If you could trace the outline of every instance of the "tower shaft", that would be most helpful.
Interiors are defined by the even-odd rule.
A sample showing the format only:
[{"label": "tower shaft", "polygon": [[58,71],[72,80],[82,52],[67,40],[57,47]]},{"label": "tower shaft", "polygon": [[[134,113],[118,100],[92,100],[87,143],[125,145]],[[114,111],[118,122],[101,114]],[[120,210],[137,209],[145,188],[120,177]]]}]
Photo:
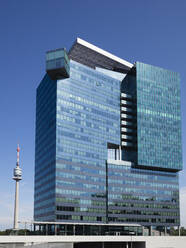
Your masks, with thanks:
[{"label": "tower shaft", "polygon": [[19,215],[18,217],[19,213],[19,181],[16,181],[15,195],[15,199],[14,212],[14,222],[13,229],[17,229],[19,228],[18,221]]}]

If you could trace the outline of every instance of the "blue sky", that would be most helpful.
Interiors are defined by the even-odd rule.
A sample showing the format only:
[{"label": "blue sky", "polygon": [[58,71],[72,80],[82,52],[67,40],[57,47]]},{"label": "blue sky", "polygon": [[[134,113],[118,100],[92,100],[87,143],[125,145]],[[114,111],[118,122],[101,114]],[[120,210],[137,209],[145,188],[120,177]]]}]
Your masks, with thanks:
[{"label": "blue sky", "polygon": [[[14,191],[14,183],[12,179],[12,175],[16,160],[16,147],[19,142],[21,149],[21,166],[23,170],[23,178],[20,191],[20,220],[32,219],[33,199],[34,155],[35,103],[35,91],[45,72],[45,51],[61,47],[69,49],[77,36],[130,62],[139,61],[179,72],[181,76],[182,104],[183,160],[185,165],[186,157],[184,153],[186,145],[186,115],[184,109],[186,105],[186,54],[185,50],[186,38],[185,26],[186,22],[186,0],[135,0],[131,1],[123,0],[93,0],[31,0],[1,0],[0,13],[0,69],[0,111],[1,115],[0,128],[0,164],[1,168],[0,181],[0,229],[12,227],[13,217]],[[180,174],[182,224],[186,226],[186,215],[183,210],[186,206],[186,172]]]}]

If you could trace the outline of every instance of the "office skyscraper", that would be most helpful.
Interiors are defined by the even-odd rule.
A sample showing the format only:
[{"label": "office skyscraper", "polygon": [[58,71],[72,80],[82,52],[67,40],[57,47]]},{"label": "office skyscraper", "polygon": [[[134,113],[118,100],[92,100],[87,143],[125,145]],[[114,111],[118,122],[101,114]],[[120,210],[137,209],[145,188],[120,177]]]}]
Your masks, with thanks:
[{"label": "office skyscraper", "polygon": [[90,44],[78,38],[68,52],[64,49],[53,50],[46,53],[46,74],[37,89],[36,129],[35,172],[34,220],[39,221],[50,221],[57,222],[111,224],[134,223],[149,227],[153,226],[157,228],[176,226],[180,226],[178,173],[182,168],[180,95],[180,81],[178,73],[139,62],[132,64]]}]

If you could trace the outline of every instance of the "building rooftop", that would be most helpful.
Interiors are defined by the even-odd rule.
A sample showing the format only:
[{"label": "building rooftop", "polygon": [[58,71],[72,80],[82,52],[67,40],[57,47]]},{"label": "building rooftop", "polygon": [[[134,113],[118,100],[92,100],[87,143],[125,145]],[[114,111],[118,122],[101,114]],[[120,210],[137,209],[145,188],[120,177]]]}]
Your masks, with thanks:
[{"label": "building rooftop", "polygon": [[79,38],[77,38],[73,45],[70,49],[68,54],[70,58],[71,59],[88,66],[92,68],[99,67],[111,70],[125,73],[129,71],[133,66],[133,64],[114,55],[89,43]]}]

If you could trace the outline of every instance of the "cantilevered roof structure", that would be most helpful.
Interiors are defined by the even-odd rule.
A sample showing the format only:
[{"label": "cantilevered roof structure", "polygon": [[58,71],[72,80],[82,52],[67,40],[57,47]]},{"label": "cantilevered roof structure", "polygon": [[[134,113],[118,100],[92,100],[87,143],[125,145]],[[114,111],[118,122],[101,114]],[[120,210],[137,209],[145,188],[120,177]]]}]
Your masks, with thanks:
[{"label": "cantilevered roof structure", "polygon": [[92,68],[100,67],[103,68],[114,71],[126,73],[127,72],[133,67],[133,64],[126,61],[110,53],[91,44],[79,38],[77,38],[75,42],[69,51],[68,55],[70,59],[74,60],[80,63],[88,66]]}]

